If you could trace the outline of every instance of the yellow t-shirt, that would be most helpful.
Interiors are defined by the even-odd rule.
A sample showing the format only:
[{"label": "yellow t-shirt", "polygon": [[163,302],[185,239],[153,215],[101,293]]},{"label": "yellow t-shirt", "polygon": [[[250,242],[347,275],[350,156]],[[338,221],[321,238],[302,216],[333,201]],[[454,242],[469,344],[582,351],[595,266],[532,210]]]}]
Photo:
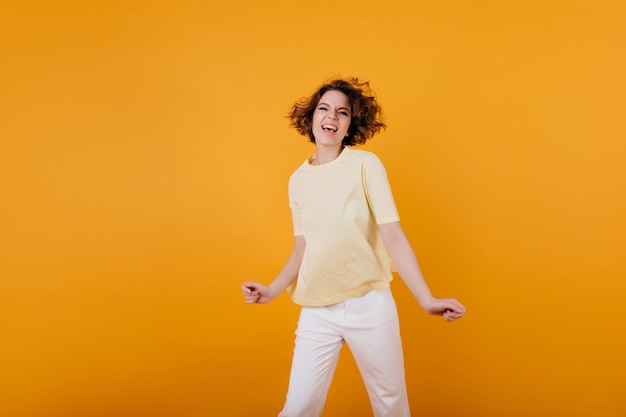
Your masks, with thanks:
[{"label": "yellow t-shirt", "polygon": [[377,156],[370,152],[345,148],[335,160],[322,165],[311,165],[308,159],[291,176],[289,182],[289,200],[293,218],[294,236],[303,236],[306,242],[306,248],[297,280],[287,289],[294,303],[306,306],[322,306],[332,304],[363,295],[372,289],[388,288],[392,277],[392,263],[386,250],[377,225],[400,221],[383,164]]}]

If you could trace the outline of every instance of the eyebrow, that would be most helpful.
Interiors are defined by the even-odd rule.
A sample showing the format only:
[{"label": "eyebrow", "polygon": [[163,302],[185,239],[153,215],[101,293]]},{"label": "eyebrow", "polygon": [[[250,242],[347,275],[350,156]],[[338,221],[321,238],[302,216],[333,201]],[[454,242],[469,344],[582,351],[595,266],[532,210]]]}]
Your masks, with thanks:
[{"label": "eyebrow", "polygon": [[[329,106],[331,105],[324,102],[320,102],[319,101],[318,106],[323,105],[331,107]],[[346,107],[339,107],[338,110],[348,110],[346,111],[350,112],[350,109]]]}]

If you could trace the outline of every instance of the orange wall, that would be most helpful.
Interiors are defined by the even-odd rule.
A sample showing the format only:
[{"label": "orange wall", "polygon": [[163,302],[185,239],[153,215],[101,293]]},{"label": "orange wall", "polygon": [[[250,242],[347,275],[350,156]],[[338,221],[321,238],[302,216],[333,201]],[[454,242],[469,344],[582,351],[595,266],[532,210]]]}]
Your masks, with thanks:
[{"label": "orange wall", "polygon": [[[0,1],[0,202],[0,415],[15,417],[125,417],[273,416],[279,410],[285,394],[297,309],[285,295],[268,306],[244,306],[238,286],[249,278],[268,282],[283,264],[292,244],[286,193],[287,177],[313,148],[288,127],[284,115],[290,103],[333,75],[355,75],[371,80],[385,111],[388,129],[365,148],[378,152],[387,167],[404,225],[436,295],[459,297],[470,309],[467,318],[452,325],[422,313],[399,279],[393,283],[402,320],[411,403],[415,416],[624,416],[626,375],[623,299],[626,294],[626,81],[626,9],[620,1],[348,1],[344,2],[58,1]],[[323,416],[370,415],[366,395],[351,357],[344,355]]]}]

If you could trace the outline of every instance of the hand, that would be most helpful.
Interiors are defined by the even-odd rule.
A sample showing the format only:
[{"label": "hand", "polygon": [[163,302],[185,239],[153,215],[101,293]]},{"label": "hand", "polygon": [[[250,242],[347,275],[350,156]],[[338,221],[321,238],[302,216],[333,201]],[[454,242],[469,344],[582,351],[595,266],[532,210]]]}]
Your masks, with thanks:
[{"label": "hand", "polygon": [[271,289],[269,287],[259,283],[251,281],[248,281],[241,286],[243,296],[244,295],[246,304],[260,303],[259,304],[271,302],[270,301],[274,298],[271,293]]},{"label": "hand", "polygon": [[461,303],[455,299],[451,298],[441,299],[433,298],[426,302],[422,306],[427,313],[435,315],[441,315],[446,321],[451,322],[464,316],[466,312],[466,308]]}]

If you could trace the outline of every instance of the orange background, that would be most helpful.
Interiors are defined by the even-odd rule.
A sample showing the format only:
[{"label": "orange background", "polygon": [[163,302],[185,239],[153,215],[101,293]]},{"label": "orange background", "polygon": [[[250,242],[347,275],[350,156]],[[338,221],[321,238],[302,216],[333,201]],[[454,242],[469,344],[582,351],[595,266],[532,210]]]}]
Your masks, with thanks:
[{"label": "orange background", "polygon": [[[292,102],[335,74],[370,79],[383,107],[389,128],[364,148],[377,152],[386,165],[404,225],[435,295],[458,297],[470,310],[466,318],[452,325],[424,314],[399,279],[393,285],[401,315],[411,404],[415,416],[626,416],[625,384],[626,206],[626,9],[621,1],[345,1],[341,2],[169,1],[5,1],[0,1],[0,199],[0,415],[14,417],[121,417],[274,416],[284,400],[298,309],[285,295],[268,306],[244,306],[238,285],[249,278],[269,282],[289,254],[292,241],[286,190],[288,176],[314,148],[288,127],[284,115]],[[371,416],[366,394],[351,356],[344,354],[323,416]]]}]

